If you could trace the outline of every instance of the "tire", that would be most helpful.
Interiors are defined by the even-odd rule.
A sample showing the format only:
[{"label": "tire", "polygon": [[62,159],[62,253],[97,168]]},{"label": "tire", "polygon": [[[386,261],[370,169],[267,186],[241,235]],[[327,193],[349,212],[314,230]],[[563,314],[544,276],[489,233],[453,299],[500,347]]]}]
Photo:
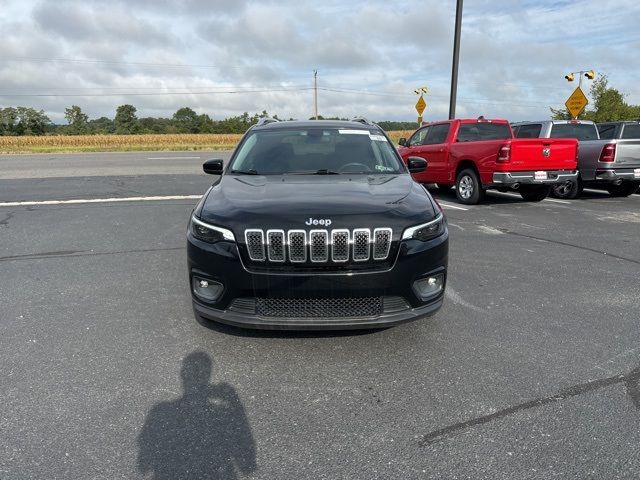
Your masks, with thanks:
[{"label": "tire", "polygon": [[469,205],[474,205],[482,201],[485,195],[485,191],[483,189],[478,175],[474,169],[466,168],[459,172],[456,178],[455,188],[456,196],[461,203]]},{"label": "tire", "polygon": [[542,185],[540,186],[520,186],[519,192],[522,197],[525,201],[538,202],[544,200],[549,194],[551,190],[551,186]]},{"label": "tire", "polygon": [[608,185],[606,188],[609,193],[612,197],[627,197],[636,192],[640,184],[637,182],[624,182],[619,185]]},{"label": "tire", "polygon": [[555,198],[562,199],[574,199],[578,197],[582,194],[583,186],[582,182],[578,177],[577,181],[569,181],[559,184],[552,186],[552,194]]}]

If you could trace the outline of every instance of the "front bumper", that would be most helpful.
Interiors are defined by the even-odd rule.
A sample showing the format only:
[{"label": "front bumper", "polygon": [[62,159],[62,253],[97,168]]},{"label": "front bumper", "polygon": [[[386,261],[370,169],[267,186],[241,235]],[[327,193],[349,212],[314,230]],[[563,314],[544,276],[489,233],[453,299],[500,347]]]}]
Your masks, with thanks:
[{"label": "front bumper", "polygon": [[195,313],[205,318],[233,326],[256,329],[301,330],[336,330],[353,329],[384,328],[430,316],[437,312],[443,304],[444,295],[441,294],[438,298],[428,304],[421,307],[408,309],[401,312],[384,314],[373,317],[350,317],[346,318],[316,317],[309,318],[289,317],[269,317],[243,314],[228,310],[218,310],[205,305],[197,300],[193,299],[193,308]]},{"label": "front bumper", "polygon": [[504,172],[493,172],[493,182],[494,186],[510,186],[515,184],[534,185],[547,185],[558,184],[570,181],[576,181],[578,176],[578,171],[574,170],[559,170],[555,171],[544,171],[546,178],[541,178],[540,172],[532,171]]},{"label": "front bumper", "polygon": [[[448,232],[428,242],[407,239],[400,244],[395,262],[387,270],[335,271],[300,273],[293,268],[289,271],[255,271],[247,269],[241,259],[236,244],[230,242],[204,243],[188,235],[188,259],[190,288],[195,313],[205,318],[236,326],[259,329],[292,329],[296,330],[331,329],[382,328],[430,316],[441,308],[445,292],[448,255]],[[264,315],[255,307],[255,303],[268,299],[291,301],[360,300],[366,298],[379,298],[383,307],[377,313],[366,312],[362,315],[352,312],[345,316],[317,314],[302,316],[288,315],[286,310],[274,315]],[[214,302],[207,302],[193,293],[191,287],[193,275],[202,278],[216,281],[224,284],[224,290],[220,298]],[[436,296],[423,301],[413,289],[413,281],[441,272],[444,276],[443,288]]]},{"label": "front bumper", "polygon": [[622,180],[633,181],[640,181],[640,168],[621,168],[619,169],[600,169],[596,170],[595,180],[603,182],[610,183],[618,182]]}]

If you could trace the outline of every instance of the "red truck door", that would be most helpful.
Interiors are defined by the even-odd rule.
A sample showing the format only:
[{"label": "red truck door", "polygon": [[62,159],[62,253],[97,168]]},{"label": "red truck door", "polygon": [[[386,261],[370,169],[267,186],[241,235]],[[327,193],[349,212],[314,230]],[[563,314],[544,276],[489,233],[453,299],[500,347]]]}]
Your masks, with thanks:
[{"label": "red truck door", "polygon": [[450,128],[450,123],[431,124],[421,149],[421,157],[426,159],[428,163],[427,169],[429,181],[435,183],[445,183],[451,181],[448,162],[448,149],[446,144]]},{"label": "red truck door", "polygon": [[[424,144],[430,128],[428,125],[417,130],[409,139],[405,147],[399,147],[399,151],[406,164],[408,157],[414,156],[426,159],[427,158],[424,152]],[[419,182],[428,182],[430,177],[430,164],[425,171],[416,174],[412,174],[412,177]]]}]

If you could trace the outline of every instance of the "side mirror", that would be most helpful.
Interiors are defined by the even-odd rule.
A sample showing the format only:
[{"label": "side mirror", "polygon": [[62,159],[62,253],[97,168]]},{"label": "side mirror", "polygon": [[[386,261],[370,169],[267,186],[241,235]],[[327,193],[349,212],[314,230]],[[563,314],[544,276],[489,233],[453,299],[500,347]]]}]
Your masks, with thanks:
[{"label": "side mirror", "polygon": [[407,165],[410,173],[418,173],[422,172],[427,168],[428,164],[426,160],[422,158],[418,157],[408,157]]},{"label": "side mirror", "polygon": [[399,139],[398,144],[401,146],[408,146],[406,138],[403,137]]},{"label": "side mirror", "polygon": [[203,165],[203,169],[205,173],[210,174],[217,175],[221,175],[224,167],[224,163],[222,159],[214,159],[206,161]]}]

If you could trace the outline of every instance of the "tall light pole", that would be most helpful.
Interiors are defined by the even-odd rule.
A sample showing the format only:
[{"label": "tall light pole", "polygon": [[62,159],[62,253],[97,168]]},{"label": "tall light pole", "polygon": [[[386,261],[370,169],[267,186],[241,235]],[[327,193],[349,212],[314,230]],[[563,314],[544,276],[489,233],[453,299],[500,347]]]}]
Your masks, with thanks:
[{"label": "tall light pole", "polygon": [[314,105],[315,119],[318,120],[318,103],[317,82],[317,70],[314,70]]},{"label": "tall light pole", "polygon": [[452,69],[451,88],[449,114],[449,119],[455,118],[456,103],[459,59],[460,41],[462,16],[463,4],[463,0],[457,0],[456,10],[455,31],[454,38],[453,61]]}]

